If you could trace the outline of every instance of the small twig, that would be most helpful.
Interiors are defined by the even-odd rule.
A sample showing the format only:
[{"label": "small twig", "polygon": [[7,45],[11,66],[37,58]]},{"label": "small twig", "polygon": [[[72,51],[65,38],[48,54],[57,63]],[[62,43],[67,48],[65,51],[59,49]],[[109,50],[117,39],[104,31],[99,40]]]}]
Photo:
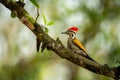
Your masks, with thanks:
[{"label": "small twig", "polygon": [[39,16],[39,8],[37,8],[37,16],[35,20],[35,24],[36,23]]}]

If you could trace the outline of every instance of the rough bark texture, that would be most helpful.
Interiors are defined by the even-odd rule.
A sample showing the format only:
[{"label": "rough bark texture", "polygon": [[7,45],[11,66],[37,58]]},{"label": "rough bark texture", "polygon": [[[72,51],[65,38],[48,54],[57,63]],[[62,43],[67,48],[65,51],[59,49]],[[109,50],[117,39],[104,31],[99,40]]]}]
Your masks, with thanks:
[{"label": "rough bark texture", "polygon": [[41,50],[42,49],[43,51],[46,47],[46,49],[54,51],[55,53],[61,57],[66,59],[77,65],[89,70],[90,71],[94,72],[95,73],[110,77],[114,78],[115,80],[119,80],[120,76],[120,66],[112,68],[107,65],[102,65],[98,63],[85,58],[83,56],[76,54],[74,54],[63,46],[62,42],[58,39],[56,40],[52,39],[48,34],[46,34],[38,23],[34,23],[35,21],[24,8],[24,3],[18,2],[12,2],[12,0],[0,0],[0,4],[1,3],[10,10],[11,10],[12,13],[13,11],[17,13],[17,17],[20,19],[23,24],[24,24],[32,31],[42,44]]}]

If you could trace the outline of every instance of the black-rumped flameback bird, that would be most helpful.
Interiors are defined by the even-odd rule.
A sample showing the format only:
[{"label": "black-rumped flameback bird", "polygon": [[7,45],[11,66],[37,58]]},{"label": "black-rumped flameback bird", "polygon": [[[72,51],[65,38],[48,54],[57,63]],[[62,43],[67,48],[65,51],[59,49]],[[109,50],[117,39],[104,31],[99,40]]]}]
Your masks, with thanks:
[{"label": "black-rumped flameback bird", "polygon": [[78,28],[74,26],[70,28],[66,31],[61,33],[63,34],[67,34],[69,36],[68,39],[67,45],[68,49],[69,49],[74,53],[80,54],[81,55],[89,59],[95,61],[93,59],[89,57],[84,46],[82,44],[78,39],[76,36],[76,34],[78,30]]}]

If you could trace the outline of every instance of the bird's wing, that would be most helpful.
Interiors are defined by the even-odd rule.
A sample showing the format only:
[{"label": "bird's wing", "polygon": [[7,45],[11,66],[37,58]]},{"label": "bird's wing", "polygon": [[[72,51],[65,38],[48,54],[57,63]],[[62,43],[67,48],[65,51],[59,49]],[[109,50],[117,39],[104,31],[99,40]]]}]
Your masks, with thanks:
[{"label": "bird's wing", "polygon": [[78,47],[80,47],[78,48],[84,51],[86,55],[83,57],[85,57],[91,60],[96,62],[96,61],[92,59],[92,58],[87,55],[86,50],[79,40],[76,38],[75,38],[72,40],[74,44]]},{"label": "bird's wing", "polygon": [[72,40],[74,44],[86,53],[86,50],[79,40],[76,38],[75,38]]}]

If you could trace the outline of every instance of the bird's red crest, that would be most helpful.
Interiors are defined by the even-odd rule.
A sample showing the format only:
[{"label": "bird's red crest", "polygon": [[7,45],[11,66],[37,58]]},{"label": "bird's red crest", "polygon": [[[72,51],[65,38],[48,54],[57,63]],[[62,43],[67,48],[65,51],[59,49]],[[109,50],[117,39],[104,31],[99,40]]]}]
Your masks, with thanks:
[{"label": "bird's red crest", "polygon": [[78,30],[79,29],[75,26],[72,27],[68,29],[68,31],[72,31],[76,33]]}]

